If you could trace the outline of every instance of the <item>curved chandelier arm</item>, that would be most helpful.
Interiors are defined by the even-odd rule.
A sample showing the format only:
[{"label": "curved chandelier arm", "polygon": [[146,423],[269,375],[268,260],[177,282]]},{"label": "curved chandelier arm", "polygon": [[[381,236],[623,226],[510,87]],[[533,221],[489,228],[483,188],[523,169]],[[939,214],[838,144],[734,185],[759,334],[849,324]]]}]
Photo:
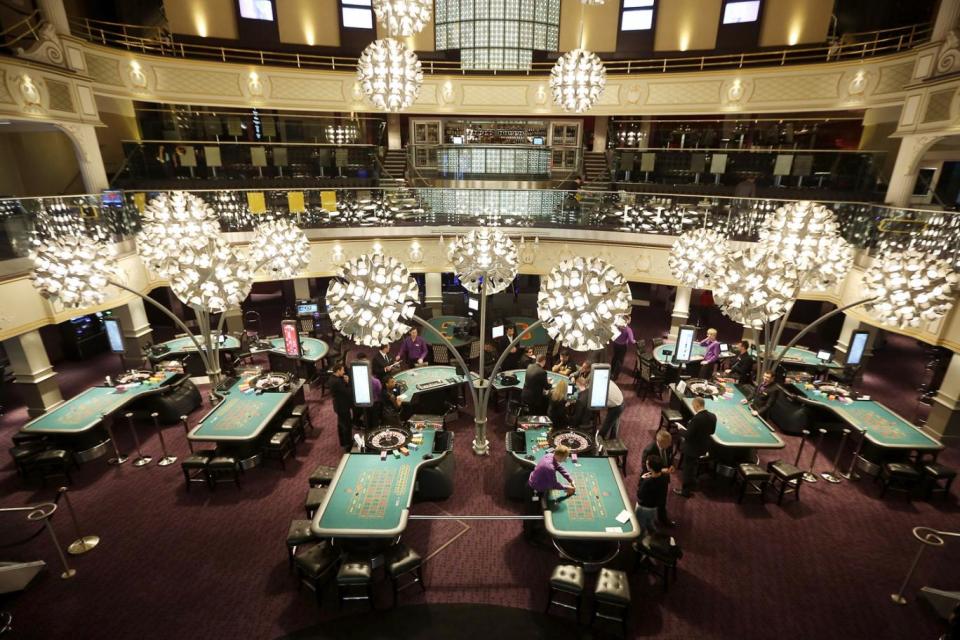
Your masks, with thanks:
[{"label": "curved chandelier arm", "polygon": [[152,305],[173,320],[177,327],[183,330],[197,349],[199,355],[206,369],[210,369],[208,360],[205,353],[192,330],[186,326],[180,318],[179,318],[163,305],[149,297],[131,288],[112,280],[107,280],[109,284],[133,294]]},{"label": "curved chandelier arm", "polygon": [[811,330],[823,322],[839,313],[843,312],[851,308],[872,302],[879,299],[874,297],[872,298],[866,298],[843,306],[823,315],[802,329],[783,349],[768,370],[775,371],[790,348],[796,345],[799,340]]},{"label": "curved chandelier arm", "polygon": [[415,315],[410,318],[415,321],[423,327],[433,332],[444,344],[456,360],[463,368],[467,375],[468,388],[470,389],[471,396],[474,406],[474,410],[477,411],[479,407],[478,397],[475,389],[473,383],[472,373],[459,352],[441,332],[428,322]]},{"label": "curved chandelier arm", "polygon": [[[502,364],[510,350],[522,341],[524,335],[530,332],[534,329],[542,325],[543,321],[538,319],[519,335],[514,338],[499,357],[491,371],[490,380],[492,381],[499,371]],[[487,387],[487,391],[484,396],[485,400],[489,395],[492,384]]]}]

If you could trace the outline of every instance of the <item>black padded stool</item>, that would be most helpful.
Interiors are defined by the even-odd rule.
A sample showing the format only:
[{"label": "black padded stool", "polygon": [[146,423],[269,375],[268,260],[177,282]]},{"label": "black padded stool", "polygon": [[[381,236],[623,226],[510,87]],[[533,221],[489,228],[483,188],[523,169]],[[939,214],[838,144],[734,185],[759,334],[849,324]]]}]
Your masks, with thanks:
[{"label": "black padded stool", "polygon": [[321,464],[316,467],[310,475],[308,479],[310,487],[314,487],[329,486],[331,483],[336,471],[336,467]]},{"label": "black padded stool", "polygon": [[312,434],[316,429],[312,423],[307,405],[305,404],[298,404],[292,409],[291,414],[292,417],[300,418],[302,427],[309,428]]},{"label": "black padded stool", "polygon": [[294,437],[289,431],[281,431],[271,435],[269,441],[262,446],[261,453],[264,459],[276,460],[280,462],[281,468],[285,470],[285,458],[294,454]]},{"label": "black padded stool", "polygon": [[185,480],[187,492],[189,491],[192,483],[203,483],[209,487],[213,486],[211,480],[208,469],[209,460],[213,457],[209,452],[195,452],[182,460],[181,467]]},{"label": "black padded stool", "polygon": [[332,545],[326,540],[321,540],[317,544],[294,556],[294,566],[298,579],[298,590],[304,583],[314,590],[318,606],[322,606],[322,597],[323,587],[334,577],[339,561],[339,555]]},{"label": "black padded stool", "polygon": [[370,561],[358,559],[352,559],[342,563],[337,573],[336,580],[339,607],[342,608],[344,602],[351,600],[367,600],[373,610],[372,567]]},{"label": "black padded stool", "polygon": [[286,540],[290,568],[293,569],[294,565],[294,557],[299,546],[315,540],[310,530],[311,520],[292,520]]},{"label": "black padded stool", "polygon": [[[633,544],[633,548],[637,553],[634,570],[642,566],[646,570],[662,579],[664,592],[668,591],[670,575],[676,580],[677,575],[676,571],[677,565],[683,554],[681,550],[672,537],[660,534],[645,535],[639,542]],[[649,564],[642,565],[645,558]]]},{"label": "black padded stool", "polygon": [[225,482],[234,482],[238,488],[241,488],[240,477],[243,471],[237,460],[233,457],[229,456],[215,456],[210,459],[207,465],[207,468],[211,484],[214,489],[217,484]]},{"label": "black padded stool", "polygon": [[[576,619],[579,624],[584,584],[584,573],[582,568],[575,565],[562,564],[555,567],[549,581],[548,603],[545,612],[549,612],[551,605],[555,605],[576,611]],[[575,605],[554,598],[561,593],[573,595],[575,599]]]},{"label": "black padded stool", "polygon": [[921,479],[921,473],[914,467],[908,463],[895,462],[884,464],[880,474],[877,479],[882,485],[880,497],[884,497],[888,489],[902,491],[906,493],[908,500],[910,499],[910,495]]},{"label": "black padded stool", "polygon": [[307,495],[305,502],[305,508],[308,518],[312,519],[316,511],[322,503],[328,490],[326,487],[315,487],[309,489]]},{"label": "black padded stool", "polygon": [[[935,491],[942,491],[945,497],[949,495],[951,486],[957,474],[956,471],[938,463],[932,462],[925,465],[923,469],[923,475],[926,487],[925,495],[927,499],[930,499]],[[941,487],[940,483],[943,481],[946,481]]]},{"label": "black padded stool", "polygon": [[[398,543],[389,549],[385,555],[385,562],[386,572],[392,582],[392,605],[396,605],[398,592],[414,584],[420,583],[421,591],[425,592],[425,585],[422,574],[422,559],[417,553],[402,543]],[[408,574],[411,580],[403,585],[399,585],[399,579]]]},{"label": "black padded stool", "polygon": [[72,479],[68,469],[70,454],[66,450],[60,449],[49,449],[36,454],[30,460],[29,467],[31,471],[35,471],[40,474],[42,486],[46,486],[46,482],[49,477],[62,476],[67,479],[68,484],[72,484]]},{"label": "black padded stool", "polygon": [[795,500],[799,500],[800,487],[803,483],[802,478],[804,474],[803,470],[789,463],[779,460],[769,462],[766,468],[771,475],[769,484],[775,491],[779,483],[779,489],[777,503],[780,506],[785,493],[793,492],[795,496]]},{"label": "black padded stool", "polygon": [[37,440],[22,443],[9,449],[11,456],[13,460],[18,474],[24,476],[28,472],[33,458],[38,454],[46,450],[49,447],[45,441]]},{"label": "black padded stool", "polygon": [[772,475],[758,465],[750,463],[743,463],[738,466],[735,478],[735,484],[740,484],[740,489],[737,502],[741,503],[749,488],[753,488],[749,493],[760,496],[761,504],[765,502],[764,493]]},{"label": "black padded stool", "polygon": [[681,413],[674,409],[666,408],[661,410],[659,428],[668,430],[669,431],[675,431],[683,421],[683,417]]},{"label": "black padded stool", "polygon": [[294,446],[305,439],[305,432],[302,420],[300,417],[290,417],[283,421],[280,428],[282,432],[290,433],[292,438],[292,442]]},{"label": "black padded stool", "polygon": [[590,622],[591,626],[597,617],[621,623],[624,637],[627,637],[627,619],[630,603],[630,593],[627,574],[622,571],[603,568],[598,575],[596,587],[594,593],[594,607]]},{"label": "black padded stool", "polygon": [[601,439],[601,445],[603,450],[607,456],[615,458],[618,465],[623,473],[627,474],[627,466],[628,448],[624,442],[618,438],[610,438],[608,439]]}]

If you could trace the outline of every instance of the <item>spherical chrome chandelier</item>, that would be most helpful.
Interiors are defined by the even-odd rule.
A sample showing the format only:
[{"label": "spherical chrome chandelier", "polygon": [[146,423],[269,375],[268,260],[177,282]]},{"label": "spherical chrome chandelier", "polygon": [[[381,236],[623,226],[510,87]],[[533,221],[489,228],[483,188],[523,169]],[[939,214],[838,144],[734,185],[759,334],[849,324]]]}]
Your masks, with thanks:
[{"label": "spherical chrome chandelier", "polygon": [[33,285],[46,300],[57,301],[67,308],[75,308],[102,304],[106,298],[108,282],[119,275],[113,247],[84,236],[61,236],[36,241],[29,255],[35,265],[31,274]]},{"label": "spherical chrome chandelier", "polygon": [[142,229],[137,238],[138,253],[148,268],[162,277],[167,278],[177,271],[179,263],[185,254],[205,253],[208,244],[220,237],[220,225],[216,212],[199,197],[183,192],[162,193],[147,204],[142,214]]},{"label": "spherical chrome chandelier", "polygon": [[603,259],[575,257],[561,262],[553,269],[543,282],[538,297],[538,315],[549,335],[574,351],[588,351],[600,349],[619,335],[620,329],[626,322],[625,318],[630,312],[630,294],[628,285],[624,277]]},{"label": "spherical chrome chandelier", "polygon": [[793,265],[780,259],[775,253],[766,252],[757,246],[749,250],[736,252],[727,261],[724,268],[714,280],[713,295],[722,312],[737,323],[756,329],[763,329],[765,323],[775,320],[786,313],[798,294],[799,277]]},{"label": "spherical chrome chandelier", "polygon": [[840,235],[839,224],[834,212],[822,205],[806,201],[798,201],[781,206],[765,216],[759,231],[759,245],[768,252],[775,253],[798,270],[804,288],[827,289],[844,277],[852,264],[853,253],[848,244]]},{"label": "spherical chrome chandelier", "polygon": [[389,36],[410,36],[421,31],[431,18],[433,4],[433,0],[373,0],[373,9],[379,23],[385,27]]},{"label": "spherical chrome chandelier", "polygon": [[714,278],[723,270],[723,266],[729,251],[729,245],[725,236],[717,231],[705,229],[695,229],[681,234],[673,245],[667,261],[673,276],[685,286],[701,289],[712,289]]},{"label": "spherical chrome chandelier", "polygon": [[591,52],[578,48],[561,56],[551,70],[550,84],[554,103],[565,111],[584,112],[590,109],[597,101],[604,90],[606,79],[606,70],[600,58]]},{"label": "spherical chrome chandelier", "polygon": [[371,255],[363,255],[347,262],[339,268],[337,275],[329,284],[326,300],[327,307],[333,327],[362,346],[376,347],[399,339],[411,328],[406,323],[413,317],[419,297],[419,288],[404,264],[395,258],[376,253]]},{"label": "spherical chrome chandelier", "polygon": [[457,237],[448,252],[448,256],[463,287],[475,295],[480,292],[481,279],[486,278],[484,293],[495,294],[507,288],[517,275],[518,263],[518,255],[515,243],[503,231],[486,228],[472,231],[465,235]]},{"label": "spherical chrome chandelier", "polygon": [[866,296],[876,299],[865,305],[865,310],[883,324],[901,328],[919,328],[921,324],[937,320],[948,312],[955,300],[958,277],[947,260],[934,258],[915,249],[910,248],[900,252],[895,252],[876,258],[873,265],[864,273],[863,284]]},{"label": "spherical chrome chandelier", "polygon": [[170,286],[175,295],[184,303],[192,307],[202,309],[211,313],[219,313],[231,308],[238,307],[249,294],[253,283],[253,273],[237,253],[224,239],[218,239],[210,242],[205,251],[194,253],[189,256],[189,260],[181,260],[177,272],[170,274]]},{"label": "spherical chrome chandelier", "polygon": [[310,244],[303,230],[289,220],[279,219],[265,222],[256,227],[250,245],[250,256],[256,269],[266,269],[275,277],[281,279],[289,279],[306,268],[310,261]]},{"label": "spherical chrome chandelier", "polygon": [[388,38],[374,41],[363,50],[358,62],[357,77],[361,90],[375,107],[390,112],[399,112],[411,106],[418,96],[423,79],[421,64],[416,55],[397,40]]}]

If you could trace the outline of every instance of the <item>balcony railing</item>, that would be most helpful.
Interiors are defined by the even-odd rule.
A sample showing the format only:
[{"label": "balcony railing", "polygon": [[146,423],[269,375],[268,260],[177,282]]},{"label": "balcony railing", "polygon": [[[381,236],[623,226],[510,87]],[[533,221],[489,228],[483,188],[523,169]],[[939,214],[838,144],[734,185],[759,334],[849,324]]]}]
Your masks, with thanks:
[{"label": "balcony railing", "polygon": [[[885,30],[846,34],[834,42],[812,45],[800,45],[782,49],[717,55],[654,57],[626,60],[614,59],[604,60],[609,74],[640,74],[766,67],[852,60],[888,55],[909,49],[928,40],[932,25],[925,23]],[[185,42],[162,27],[152,26],[148,27],[83,19],[72,19],[71,30],[74,35],[94,43],[144,54],[247,64],[289,66],[303,69],[353,71],[356,67],[356,58],[227,47]],[[473,71],[462,68],[459,61],[422,60],[424,73],[431,74],[528,75],[549,75],[554,62],[534,62],[527,71]]]},{"label": "balcony railing", "polygon": [[[529,236],[549,237],[556,229],[620,233],[623,242],[648,241],[657,236],[675,236],[692,228],[707,227],[723,230],[734,240],[755,241],[762,217],[788,200],[592,191],[401,188],[368,189],[240,190],[193,191],[219,213],[223,230],[230,232],[248,231],[266,215],[291,216],[305,229],[341,229],[346,236],[358,230],[412,227],[429,228],[425,233],[456,233],[458,228],[495,225]],[[32,237],[85,232],[109,242],[128,239],[139,229],[139,212],[145,202],[156,194],[129,191],[90,195],[0,200],[0,260],[27,257]],[[822,202],[838,214],[845,239],[858,248],[900,247],[909,243],[960,264],[960,214],[946,211],[903,209],[868,203]]]}]

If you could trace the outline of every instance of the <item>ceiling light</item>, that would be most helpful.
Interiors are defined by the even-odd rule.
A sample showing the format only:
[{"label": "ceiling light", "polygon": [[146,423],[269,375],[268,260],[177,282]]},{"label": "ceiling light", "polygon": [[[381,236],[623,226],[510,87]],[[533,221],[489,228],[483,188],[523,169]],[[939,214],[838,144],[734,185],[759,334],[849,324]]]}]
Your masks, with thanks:
[{"label": "ceiling light", "polygon": [[550,85],[552,90],[554,103],[565,111],[584,112],[590,109],[600,97],[605,87],[606,77],[605,67],[599,57],[593,53],[582,49],[575,49],[561,56],[551,70]]},{"label": "ceiling light", "polygon": [[289,220],[280,219],[266,222],[257,226],[250,244],[250,255],[256,269],[267,269],[275,278],[289,279],[304,270],[310,262],[310,244],[303,230]]},{"label": "ceiling light", "polygon": [[417,98],[423,79],[423,75],[420,62],[415,54],[398,41],[388,38],[375,41],[365,48],[358,61],[357,76],[361,90],[375,107],[385,111],[398,112],[408,108]]},{"label": "ceiling light", "polygon": [[515,243],[505,234],[498,230],[486,228],[469,232],[464,236],[457,237],[449,251],[448,256],[463,287],[472,293],[479,294],[481,280],[485,278],[484,294],[494,294],[504,290],[511,284],[517,275],[518,257]]},{"label": "ceiling light", "polygon": [[865,304],[865,310],[883,324],[901,328],[919,328],[923,323],[937,320],[948,312],[955,300],[958,277],[946,260],[938,259],[914,249],[907,249],[900,252],[894,252],[878,257],[864,275],[863,281],[866,297],[877,298],[874,302]]},{"label": "ceiling light", "polygon": [[715,276],[722,271],[725,260],[730,251],[726,237],[717,231],[705,229],[697,229],[681,234],[673,245],[668,260],[669,267],[675,278],[685,286],[700,289],[710,289]]},{"label": "ceiling light", "polygon": [[379,23],[385,27],[388,35],[392,37],[397,36],[410,36],[421,31],[430,20],[433,6],[433,0],[373,0],[373,9]]}]

